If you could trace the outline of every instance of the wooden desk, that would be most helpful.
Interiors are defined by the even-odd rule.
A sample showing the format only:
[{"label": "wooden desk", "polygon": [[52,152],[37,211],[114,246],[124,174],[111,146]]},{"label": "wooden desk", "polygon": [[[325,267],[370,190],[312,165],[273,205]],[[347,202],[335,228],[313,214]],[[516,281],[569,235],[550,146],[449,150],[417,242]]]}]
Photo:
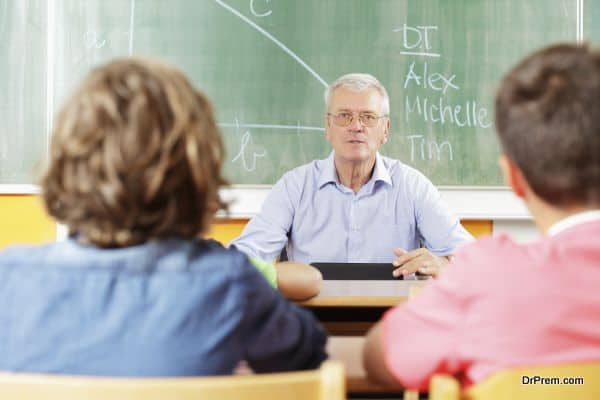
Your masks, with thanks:
[{"label": "wooden desk", "polygon": [[330,334],[327,351],[331,359],[338,360],[344,364],[346,369],[346,383],[348,396],[364,398],[374,395],[378,398],[382,396],[394,398],[418,398],[418,394],[408,391],[404,392],[392,391],[366,379],[366,375],[362,365],[362,350],[365,334],[375,322],[379,321],[384,312],[390,308],[405,301],[419,291],[427,281],[418,280],[408,281],[401,281],[389,280],[384,281],[368,280],[363,281],[349,280],[340,281],[334,280],[324,280],[319,296],[298,304],[313,312]]},{"label": "wooden desk", "polygon": [[364,342],[364,337],[330,337],[328,342],[327,349],[330,359],[339,361],[344,364],[346,372],[346,389],[348,398],[374,398],[413,399],[419,399],[419,393],[412,391],[392,390],[370,381],[366,377],[366,373],[363,367],[362,360],[362,350]]},{"label": "wooden desk", "polygon": [[391,280],[381,281],[370,280],[360,281],[348,281],[324,280],[322,286],[321,291],[318,296],[299,304],[311,311],[323,325],[331,335],[364,335],[372,325],[380,319],[386,310],[407,300],[412,294],[423,286],[424,281],[395,281]]},{"label": "wooden desk", "polygon": [[[365,371],[362,364],[362,350],[364,343],[364,337],[330,337],[327,344],[327,352],[330,359],[338,361],[344,365],[346,378],[346,388],[347,398],[359,398],[363,399],[370,398],[388,398],[410,400],[418,399],[418,393],[416,398],[414,392],[393,390],[384,387],[367,379]],[[245,362],[241,362],[235,370],[235,374],[241,375],[252,374],[252,371]]]}]

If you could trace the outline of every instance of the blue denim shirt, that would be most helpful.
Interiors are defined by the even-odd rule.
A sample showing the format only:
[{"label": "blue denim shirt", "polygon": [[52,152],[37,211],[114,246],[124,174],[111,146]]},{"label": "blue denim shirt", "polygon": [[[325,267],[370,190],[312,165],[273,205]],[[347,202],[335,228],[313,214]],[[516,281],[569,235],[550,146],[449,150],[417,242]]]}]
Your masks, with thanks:
[{"label": "blue denim shirt", "polygon": [[126,248],[104,249],[82,245],[72,238],[64,242],[35,246],[9,248],[0,255],[0,370],[119,376],[178,376],[230,374],[240,360],[246,360],[256,372],[315,368],[327,356],[324,350],[326,336],[311,314],[288,302],[266,282],[244,254],[206,241],[164,240]]}]

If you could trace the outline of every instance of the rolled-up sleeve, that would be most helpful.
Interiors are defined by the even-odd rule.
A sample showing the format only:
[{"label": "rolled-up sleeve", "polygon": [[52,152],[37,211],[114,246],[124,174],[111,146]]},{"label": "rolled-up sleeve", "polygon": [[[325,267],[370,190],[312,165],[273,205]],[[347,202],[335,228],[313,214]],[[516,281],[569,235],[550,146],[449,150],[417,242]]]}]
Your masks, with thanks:
[{"label": "rolled-up sleeve", "polygon": [[246,353],[244,358],[255,372],[267,372],[317,368],[327,356],[325,349],[327,338],[326,333],[311,313],[287,301],[275,290],[252,268],[248,268],[246,273],[238,279],[245,292],[244,301],[243,322],[241,326],[243,340]]}]

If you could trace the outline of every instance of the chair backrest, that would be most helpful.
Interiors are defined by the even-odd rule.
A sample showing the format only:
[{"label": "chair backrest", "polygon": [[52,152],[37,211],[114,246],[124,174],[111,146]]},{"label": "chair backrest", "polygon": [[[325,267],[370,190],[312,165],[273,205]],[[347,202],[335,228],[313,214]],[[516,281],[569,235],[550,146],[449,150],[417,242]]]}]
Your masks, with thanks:
[{"label": "chair backrest", "polygon": [[345,383],[344,368],[341,363],[333,361],[325,361],[319,369],[306,371],[209,377],[157,378],[131,378],[95,377],[9,373],[0,373],[0,399],[37,400],[62,400],[66,399],[91,400],[201,400],[207,399],[230,400],[254,400],[277,399],[304,400],[345,400]]},{"label": "chair backrest", "polygon": [[487,379],[473,386],[461,393],[458,382],[452,378],[444,375],[434,376],[430,385],[430,400],[494,400],[507,399],[516,400],[525,399],[529,400],[600,399],[600,362],[587,363],[567,364],[559,365],[517,368],[501,371],[491,376]]}]

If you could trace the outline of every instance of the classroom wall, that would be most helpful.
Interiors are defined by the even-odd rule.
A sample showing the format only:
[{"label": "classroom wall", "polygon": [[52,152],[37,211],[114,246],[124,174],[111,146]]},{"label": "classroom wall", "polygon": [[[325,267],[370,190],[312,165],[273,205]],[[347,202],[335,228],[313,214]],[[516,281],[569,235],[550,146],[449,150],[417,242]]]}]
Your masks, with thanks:
[{"label": "classroom wall", "polygon": [[39,243],[56,239],[56,225],[52,219],[48,217],[38,196],[26,195],[1,195],[0,200],[0,249],[10,244],[23,243]]},{"label": "classroom wall", "polygon": [[[52,219],[48,217],[38,196],[34,195],[0,195],[0,202],[0,249],[10,244],[25,243],[40,243],[57,239],[57,226]],[[228,219],[216,219],[207,236],[226,244],[240,234],[248,219],[244,218],[232,218]],[[464,227],[476,237],[491,234],[493,230],[493,220],[463,220]]]},{"label": "classroom wall", "polygon": [[[208,235],[208,236],[220,241],[226,243],[238,236],[242,231],[248,219],[233,219],[229,220],[222,220],[216,221]],[[491,234],[493,223],[491,220],[463,220],[462,222],[466,229],[475,237],[479,237]]]}]

